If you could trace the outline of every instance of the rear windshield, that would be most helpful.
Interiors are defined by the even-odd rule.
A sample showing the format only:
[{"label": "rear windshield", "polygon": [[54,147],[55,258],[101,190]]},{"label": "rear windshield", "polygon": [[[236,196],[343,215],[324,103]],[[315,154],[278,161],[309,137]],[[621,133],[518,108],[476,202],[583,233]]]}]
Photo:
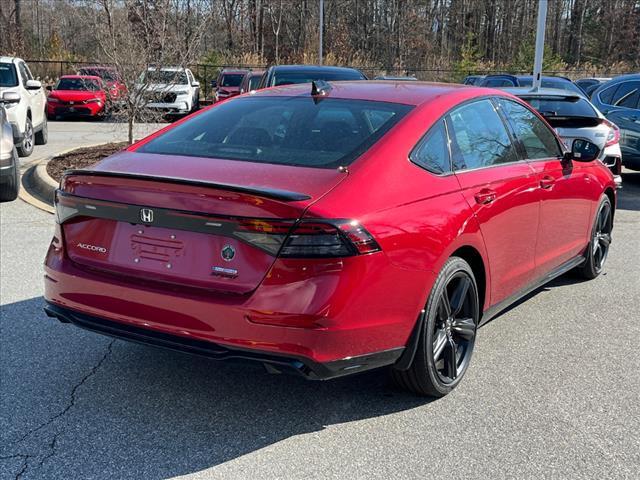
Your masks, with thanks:
[{"label": "rear windshield", "polygon": [[13,87],[18,85],[18,80],[15,68],[13,64],[9,63],[0,63],[0,87]]},{"label": "rear windshield", "polygon": [[544,116],[551,117],[557,116],[580,117],[588,117],[593,118],[598,116],[590,102],[583,98],[571,97],[538,97],[528,98],[523,95],[523,99]]},{"label": "rear windshield", "polygon": [[265,163],[324,168],[335,168],[350,164],[370,147],[411,110],[411,106],[393,103],[326,98],[318,101],[310,97],[242,97],[219,105],[170,130],[139,148],[139,152],[205,157]]},{"label": "rear windshield", "polygon": [[276,71],[271,80],[271,84],[267,86],[276,86],[292,84],[310,83],[315,80],[336,81],[359,80],[364,80],[363,75],[357,71],[342,71],[338,72],[328,71],[320,71],[284,72],[278,72]]},{"label": "rear windshield", "polygon": [[239,87],[244,77],[244,74],[223,74],[220,84],[221,87]]},{"label": "rear windshield", "polygon": [[[541,83],[541,87],[546,88],[552,88],[570,91],[583,95],[582,90],[575,84],[568,80],[562,79],[546,78],[542,78]],[[533,79],[529,77],[523,79],[519,79],[519,86],[524,87],[528,87],[533,85]]]},{"label": "rear windshield", "polygon": [[97,91],[101,90],[101,86],[99,84],[96,80],[89,79],[73,78],[63,78],[59,80],[55,90],[81,90]]}]

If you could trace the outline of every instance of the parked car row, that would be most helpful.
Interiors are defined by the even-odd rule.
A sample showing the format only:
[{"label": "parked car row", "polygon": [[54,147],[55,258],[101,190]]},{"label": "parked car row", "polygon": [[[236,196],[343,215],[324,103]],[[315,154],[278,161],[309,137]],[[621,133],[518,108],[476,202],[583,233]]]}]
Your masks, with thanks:
[{"label": "parked car row", "polygon": [[[517,87],[511,92],[519,96],[523,94],[532,99],[550,95],[555,97],[554,105],[560,111],[548,110],[542,114],[555,125],[561,123],[560,132],[566,132],[571,123],[570,137],[578,135],[595,141],[594,134],[598,135],[598,144],[605,140],[606,148],[602,151],[603,159],[616,175],[619,175],[622,165],[629,169],[640,170],[640,74],[623,75],[615,78],[597,77],[581,79],[573,82],[563,77],[542,77],[541,88],[535,92],[531,91],[532,77],[503,74],[495,75],[470,75],[464,79],[463,84],[499,88]],[[544,108],[549,108],[550,100],[545,102]],[[589,125],[594,122],[599,122],[599,126]],[[620,155],[621,161],[613,160]],[[581,122],[584,127],[576,127]],[[579,118],[583,113],[585,118]]]}]

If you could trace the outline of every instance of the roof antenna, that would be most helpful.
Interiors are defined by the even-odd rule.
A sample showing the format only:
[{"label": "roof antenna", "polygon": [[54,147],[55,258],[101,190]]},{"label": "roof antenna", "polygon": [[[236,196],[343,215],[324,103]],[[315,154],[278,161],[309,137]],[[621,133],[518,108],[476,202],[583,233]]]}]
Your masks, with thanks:
[{"label": "roof antenna", "polygon": [[322,80],[313,80],[312,83],[311,96],[324,96],[328,94],[332,90],[332,86],[326,81]]}]

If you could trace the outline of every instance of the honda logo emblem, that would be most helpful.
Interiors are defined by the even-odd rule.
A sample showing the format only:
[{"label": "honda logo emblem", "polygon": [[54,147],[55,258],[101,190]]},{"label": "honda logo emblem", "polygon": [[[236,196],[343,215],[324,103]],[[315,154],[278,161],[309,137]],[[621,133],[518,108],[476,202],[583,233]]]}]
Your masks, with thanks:
[{"label": "honda logo emblem", "polygon": [[142,208],[140,211],[140,218],[143,222],[148,223],[152,223],[154,218],[154,211],[148,208]]}]

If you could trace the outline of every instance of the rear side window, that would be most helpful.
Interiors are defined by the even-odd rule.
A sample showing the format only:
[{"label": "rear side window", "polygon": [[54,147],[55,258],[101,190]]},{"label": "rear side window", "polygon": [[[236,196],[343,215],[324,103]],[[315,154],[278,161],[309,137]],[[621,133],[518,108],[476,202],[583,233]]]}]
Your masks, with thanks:
[{"label": "rear side window", "polygon": [[460,107],[451,112],[448,116],[449,131],[452,141],[454,165],[455,169],[473,169],[517,161],[518,157],[505,126],[490,100],[481,100]]},{"label": "rear side window", "polygon": [[449,150],[448,145],[448,139],[444,123],[445,122],[441,120],[429,130],[425,136],[414,149],[410,155],[410,160],[414,163],[431,172],[437,174],[447,173],[451,171]]},{"label": "rear side window", "polygon": [[560,157],[562,153],[555,136],[551,131],[535,114],[516,102],[504,99],[497,100],[509,122],[514,132],[517,139],[522,145],[526,153],[528,159],[538,159]]},{"label": "rear side window", "polygon": [[612,103],[613,96],[615,92],[618,87],[618,85],[614,85],[610,87],[605,89],[601,92],[598,94],[601,102],[602,102],[609,105]]},{"label": "rear side window", "polygon": [[611,105],[619,107],[632,108],[637,108],[638,102],[640,95],[640,81],[628,81],[620,84],[613,97]]},{"label": "rear side window", "polygon": [[219,105],[170,130],[139,148],[139,152],[216,158],[265,163],[325,168],[335,168],[348,165],[369,148],[411,110],[411,106],[392,103],[369,101],[326,98],[316,103],[312,97],[241,97]]}]

